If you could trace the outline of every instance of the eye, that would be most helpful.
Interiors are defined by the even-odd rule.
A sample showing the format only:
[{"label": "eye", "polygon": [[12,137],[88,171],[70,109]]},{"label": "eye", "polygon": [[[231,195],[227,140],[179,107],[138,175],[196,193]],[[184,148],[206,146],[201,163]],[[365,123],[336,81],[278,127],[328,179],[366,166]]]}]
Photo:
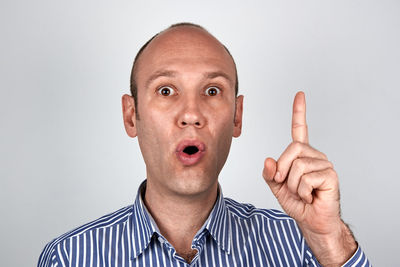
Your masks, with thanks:
[{"label": "eye", "polygon": [[158,89],[158,93],[163,96],[170,96],[176,94],[176,93],[173,88],[166,86],[164,86]]},{"label": "eye", "polygon": [[210,87],[206,89],[205,94],[209,96],[215,96],[220,93],[221,90],[219,88],[215,87]]}]

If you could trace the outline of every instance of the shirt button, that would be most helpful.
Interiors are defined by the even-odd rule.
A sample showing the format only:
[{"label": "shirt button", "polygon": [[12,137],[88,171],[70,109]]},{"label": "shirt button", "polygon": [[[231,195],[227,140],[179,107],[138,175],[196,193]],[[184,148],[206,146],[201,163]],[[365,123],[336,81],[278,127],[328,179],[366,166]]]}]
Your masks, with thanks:
[{"label": "shirt button", "polygon": [[162,237],[158,237],[159,242],[162,244],[164,244],[165,241],[164,240]]}]

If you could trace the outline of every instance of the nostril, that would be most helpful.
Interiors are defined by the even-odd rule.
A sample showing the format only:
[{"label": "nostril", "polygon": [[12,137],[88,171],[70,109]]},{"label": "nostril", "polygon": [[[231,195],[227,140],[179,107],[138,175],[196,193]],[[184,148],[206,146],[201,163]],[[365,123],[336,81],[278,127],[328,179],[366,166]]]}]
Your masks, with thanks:
[{"label": "nostril", "polygon": [[202,123],[198,121],[192,121],[194,122],[190,121],[182,120],[179,123],[179,125],[183,127],[186,126],[190,125],[198,127],[201,127],[202,125]]}]

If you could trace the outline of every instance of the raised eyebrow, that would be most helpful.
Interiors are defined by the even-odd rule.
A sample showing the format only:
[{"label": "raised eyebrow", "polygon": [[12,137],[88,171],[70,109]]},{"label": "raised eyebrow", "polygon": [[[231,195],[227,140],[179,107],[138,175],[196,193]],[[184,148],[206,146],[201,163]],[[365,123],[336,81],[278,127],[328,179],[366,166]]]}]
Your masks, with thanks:
[{"label": "raised eyebrow", "polygon": [[232,85],[233,83],[233,81],[229,75],[224,72],[220,71],[215,71],[217,72],[210,72],[204,73],[204,77],[208,79],[214,79],[212,78],[222,77],[229,81]]},{"label": "raised eyebrow", "polygon": [[161,71],[157,71],[150,76],[147,80],[145,84],[146,89],[150,84],[152,82],[158,78],[161,77],[175,77],[176,75],[176,71],[166,70],[159,70]]}]

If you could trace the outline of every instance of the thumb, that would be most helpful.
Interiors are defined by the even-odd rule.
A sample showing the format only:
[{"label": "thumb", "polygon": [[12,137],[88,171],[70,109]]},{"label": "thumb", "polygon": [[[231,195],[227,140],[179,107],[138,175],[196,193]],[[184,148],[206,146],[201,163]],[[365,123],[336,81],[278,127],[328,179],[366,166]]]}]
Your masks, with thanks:
[{"label": "thumb", "polygon": [[265,162],[264,160],[264,164],[263,175],[264,179],[269,186],[273,194],[276,195],[282,185],[281,183],[277,183],[274,179],[275,173],[276,175],[277,166],[277,162],[272,158],[266,158]]},{"label": "thumb", "polygon": [[273,181],[276,172],[277,166],[277,165],[276,161],[272,158],[268,157],[264,162],[263,176],[266,182],[269,183]]}]

